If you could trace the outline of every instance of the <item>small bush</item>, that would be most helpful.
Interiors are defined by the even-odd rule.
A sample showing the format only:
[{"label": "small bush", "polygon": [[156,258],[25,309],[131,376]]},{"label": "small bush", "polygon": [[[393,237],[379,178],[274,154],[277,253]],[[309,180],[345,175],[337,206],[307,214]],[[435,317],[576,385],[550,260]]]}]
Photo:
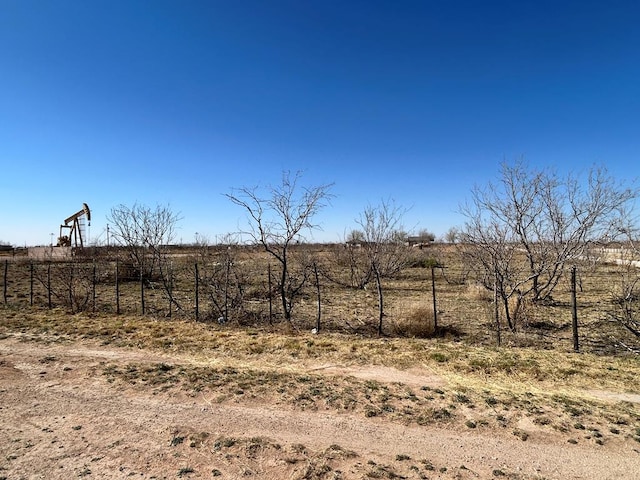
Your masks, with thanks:
[{"label": "small bush", "polygon": [[423,338],[429,338],[434,336],[435,332],[435,328],[434,315],[432,307],[425,304],[416,304],[406,308],[392,324],[393,332],[397,335],[406,337]]},{"label": "small bush", "polygon": [[408,259],[407,264],[407,268],[431,268],[433,267],[438,268],[442,266],[439,261],[434,258],[430,257],[420,256],[415,256]]}]

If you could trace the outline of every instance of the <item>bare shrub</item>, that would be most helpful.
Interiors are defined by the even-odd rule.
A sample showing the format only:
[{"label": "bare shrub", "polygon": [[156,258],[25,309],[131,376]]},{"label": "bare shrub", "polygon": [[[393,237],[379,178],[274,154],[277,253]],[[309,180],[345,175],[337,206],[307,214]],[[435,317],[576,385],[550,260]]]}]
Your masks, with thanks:
[{"label": "bare shrub", "polygon": [[200,246],[194,259],[198,267],[198,273],[200,287],[208,301],[208,308],[203,315],[203,319],[208,320],[216,319],[220,323],[225,323],[233,319],[238,321],[245,316],[245,291],[249,283],[248,274],[240,257],[240,250],[237,240],[234,236],[230,235],[223,239],[223,247],[214,249],[205,244]]},{"label": "bare shrub", "polygon": [[380,336],[383,332],[384,302],[382,279],[390,278],[399,273],[407,264],[409,250],[405,245],[406,234],[401,224],[402,218],[406,210],[398,206],[392,201],[383,201],[377,206],[367,206],[356,221],[362,232],[364,240],[362,247],[368,265],[373,274],[378,292],[378,308],[379,314],[377,331]]},{"label": "bare shrub", "polygon": [[[325,268],[322,274],[332,282],[344,287],[356,289],[365,289],[374,277],[374,273],[366,253],[360,244],[349,243],[349,240],[342,245],[335,246],[332,250],[332,260],[331,265],[335,268]],[[359,232],[357,230],[351,233],[351,237],[356,236],[355,232]]]},{"label": "bare shrub", "polygon": [[[173,294],[175,280],[173,262],[169,254],[170,246],[175,239],[177,225],[181,218],[180,214],[173,212],[169,206],[157,205],[153,208],[137,203],[130,207],[122,204],[112,208],[107,220],[112,226],[112,236],[115,242],[121,246],[127,254],[127,261],[124,265],[128,275],[135,275],[139,277],[140,282],[150,284],[157,279],[161,282],[163,290],[172,305],[181,311],[182,308]],[[142,311],[146,310],[143,301]]]},{"label": "bare shrub", "polygon": [[299,184],[301,173],[291,174],[285,170],[282,175],[282,184],[269,187],[264,191],[257,187],[244,187],[235,189],[233,193],[225,195],[232,203],[242,208],[247,215],[247,228],[237,233],[256,245],[261,245],[264,250],[275,262],[273,277],[281,301],[283,314],[286,321],[291,321],[294,304],[302,294],[308,280],[311,264],[306,262],[308,255],[296,255],[291,247],[304,242],[303,232],[320,228],[314,222],[314,218],[333,196],[330,192],[332,184],[306,187]]},{"label": "bare shrub", "polygon": [[467,218],[461,239],[464,245],[461,249],[466,263],[473,266],[478,279],[489,289],[494,289],[501,301],[505,319],[511,332],[516,332],[518,311],[511,311],[511,297],[521,300],[529,298],[537,302],[552,302],[556,288],[564,277],[569,265],[584,262],[589,256],[590,248],[605,240],[614,239],[626,230],[633,206],[640,193],[636,187],[628,187],[609,176],[605,168],[591,168],[587,178],[572,174],[564,177],[551,170],[530,169],[523,160],[511,165],[503,163],[498,181],[489,183],[484,187],[477,186],[472,189],[471,200],[461,207],[461,214]]},{"label": "bare shrub", "polygon": [[612,288],[610,306],[608,313],[609,317],[620,324],[636,337],[640,337],[640,278],[637,273],[637,269],[629,264],[621,267],[620,282]]},{"label": "bare shrub", "polygon": [[94,287],[93,266],[89,264],[85,264],[74,262],[61,262],[52,264],[42,265],[38,268],[34,268],[34,279],[50,292],[50,296],[56,303],[64,306],[74,312],[84,311],[90,308],[93,289]]}]

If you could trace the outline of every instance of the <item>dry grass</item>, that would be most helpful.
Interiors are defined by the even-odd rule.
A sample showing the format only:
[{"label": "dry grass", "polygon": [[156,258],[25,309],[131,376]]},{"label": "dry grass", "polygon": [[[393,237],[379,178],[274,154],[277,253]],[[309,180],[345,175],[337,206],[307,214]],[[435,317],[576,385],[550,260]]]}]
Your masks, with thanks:
[{"label": "dry grass", "polygon": [[[439,327],[471,345],[495,345],[496,338],[492,292],[476,283],[453,246],[437,245],[427,249],[411,251],[413,267],[404,270],[394,278],[384,279],[385,313],[383,328],[385,335],[425,338],[431,336],[432,297],[431,268],[422,268],[434,262],[447,268],[435,268],[435,279]],[[580,268],[579,315],[583,351],[602,354],[623,353],[629,348],[640,348],[639,342],[620,325],[610,321],[610,312],[616,308],[611,296],[620,280],[620,273],[616,266],[603,264],[594,269],[587,265]],[[345,277],[344,267],[337,263],[334,250],[340,246],[301,246],[306,255],[313,255],[327,276],[321,276],[322,312],[322,330],[374,338],[377,332],[378,300],[375,288],[351,289],[328,281],[331,276]],[[563,280],[554,295],[554,301],[544,305],[525,304],[516,319],[517,333],[509,332],[503,324],[502,341],[509,346],[534,346],[545,349],[571,348],[571,311],[569,285]],[[173,294],[182,308],[170,310],[167,296],[159,283],[151,283],[145,287],[146,313],[158,319],[172,317],[195,319],[194,267],[195,252],[180,249],[172,263],[176,277]],[[265,253],[255,249],[239,249],[234,265],[245,273],[248,282],[245,289],[246,312],[230,319],[232,323],[250,328],[267,329],[269,312],[266,273],[269,260]],[[8,265],[8,306],[16,308],[26,308],[31,303],[29,262],[17,259]],[[109,257],[101,258],[96,263],[97,276],[95,308],[98,312],[115,313],[114,260]],[[299,298],[293,312],[293,323],[285,327],[297,331],[309,331],[315,326],[317,303],[315,288],[310,285]],[[141,313],[139,281],[120,283],[120,309],[125,317]],[[48,302],[46,287],[46,264],[35,265],[33,301],[36,306],[46,306]],[[93,311],[92,284],[84,282],[75,293],[85,298],[84,308]],[[204,290],[200,296],[200,318],[218,318],[219,314],[210,310]],[[78,280],[92,274],[93,262],[78,262],[74,278]],[[60,298],[53,296],[53,305],[62,306],[67,296],[64,285],[57,289]],[[273,297],[274,323],[282,322],[279,302]],[[52,264],[52,270],[70,268]]]},{"label": "dry grass", "polygon": [[[298,478],[312,480],[348,478],[343,470],[345,460],[353,460],[348,472],[355,478],[429,478],[435,472],[452,472],[452,478],[473,478],[464,466],[448,467],[435,464],[427,459],[413,459],[407,455],[400,454],[390,463],[379,463],[372,458],[363,458],[357,453],[334,443],[321,451],[315,451],[302,444],[281,445],[268,438],[260,437],[246,438],[240,437],[216,436],[206,431],[195,431],[182,428],[170,432],[168,440],[175,456],[187,455],[195,450],[205,455],[213,454],[218,463],[218,467],[209,472],[211,477],[230,478],[250,477],[263,470],[265,463],[281,465],[280,478]],[[184,467],[177,474],[178,478],[189,473],[206,474],[189,467]],[[504,478],[523,480],[527,477],[514,473],[503,473]]]},{"label": "dry grass", "polygon": [[[346,412],[360,416],[417,425],[439,424],[460,431],[491,429],[527,442],[530,432],[520,427],[524,421],[567,442],[603,444],[621,439],[640,439],[640,405],[631,402],[598,400],[593,391],[637,394],[637,380],[640,376],[640,358],[621,347],[621,343],[630,344],[621,327],[603,319],[616,269],[605,265],[598,273],[582,278],[580,297],[581,337],[584,353],[573,353],[570,332],[570,306],[566,287],[559,290],[555,303],[547,305],[526,304],[518,320],[519,332],[504,334],[503,347],[496,348],[492,322],[493,308],[490,292],[466,281],[460,270],[451,269],[436,278],[439,331],[434,330],[430,269],[410,268],[394,279],[385,281],[387,312],[384,337],[375,336],[377,295],[373,290],[351,290],[327,284],[323,288],[323,327],[319,336],[311,333],[316,306],[313,294],[303,296],[292,323],[256,321],[217,323],[195,322],[190,315],[167,317],[162,310],[163,294],[151,291],[149,303],[155,306],[155,315],[135,315],[136,284],[123,285],[125,300],[132,302],[121,316],[106,312],[70,314],[66,308],[24,308],[29,298],[15,293],[25,285],[12,284],[9,306],[0,306],[0,336],[17,336],[27,341],[50,342],[86,341],[115,347],[140,349],[170,354],[171,362],[104,362],[96,371],[119,388],[150,389],[159,394],[202,396],[214,402],[261,402],[287,409]],[[277,446],[266,440],[214,438],[205,432],[176,432],[174,449],[203,448],[240,455],[248,451],[280,456],[285,463],[305,465],[309,478],[327,478],[333,467],[331,456],[351,454],[335,446],[331,451],[310,453],[302,446]],[[361,379],[344,374],[321,373],[317,370],[329,364],[353,369],[378,366],[443,378],[443,387]],[[386,478],[418,472],[431,477],[439,468],[453,468],[399,456],[394,464],[384,465],[362,459],[362,474],[370,478]],[[187,464],[177,475],[187,477],[190,468]],[[261,280],[256,280],[253,290],[258,296]],[[453,266],[455,259],[446,257],[442,262]],[[260,270],[253,264],[258,279]]]},{"label": "dry grass", "polygon": [[[571,311],[567,285],[561,285],[554,303],[543,305],[525,304],[517,320],[518,333],[503,332],[503,348],[496,348],[491,293],[470,281],[453,248],[416,252],[415,267],[403,271],[396,278],[384,280],[386,311],[384,329],[387,336],[379,338],[375,335],[377,304],[375,289],[352,290],[327,282],[322,287],[323,302],[322,335],[314,336],[309,333],[314,324],[317,305],[313,294],[305,292],[294,312],[294,322],[276,322],[272,325],[257,316],[242,322],[234,321],[224,326],[194,322],[188,310],[168,320],[161,306],[167,304],[160,290],[148,290],[148,307],[154,314],[144,317],[129,313],[118,316],[105,312],[70,315],[67,309],[24,308],[29,296],[17,292],[28,291],[27,265],[11,265],[10,303],[3,308],[0,332],[18,332],[44,334],[50,339],[64,341],[68,337],[94,339],[104,344],[178,352],[200,358],[215,357],[217,362],[270,365],[293,365],[320,362],[350,365],[381,365],[403,369],[415,367],[427,368],[452,382],[499,391],[544,393],[548,389],[600,389],[624,392],[635,384],[638,372],[638,358],[621,356],[634,341],[619,325],[608,321],[602,312],[609,308],[612,285],[618,280],[616,266],[602,265],[592,272],[585,271],[580,280],[579,309],[582,350],[591,353],[573,354],[570,325]],[[237,260],[251,273],[253,295],[258,295],[265,282],[263,267],[267,259],[261,251],[244,251]],[[435,333],[431,293],[431,268],[419,268],[421,260],[435,258],[447,269],[435,270],[439,329]],[[135,311],[139,296],[138,285],[134,282],[121,285],[125,312]],[[110,283],[105,280],[98,295],[98,305],[113,300]],[[316,253],[325,264],[331,264],[331,249],[322,248]],[[190,282],[187,268],[182,282],[186,292]],[[41,284],[36,290],[36,299],[42,300],[44,291]],[[252,300],[260,310],[265,308],[263,300]],[[182,305],[189,306],[193,299],[185,298]]]},{"label": "dry grass", "polygon": [[[102,372],[112,381],[121,381],[140,388],[152,388],[158,393],[177,388],[191,395],[202,395],[214,402],[258,401],[293,409],[320,411],[332,410],[352,412],[367,417],[383,417],[392,421],[419,425],[444,423],[459,428],[514,428],[522,418],[530,418],[532,422],[566,434],[574,430],[598,430],[602,435],[595,438],[615,438],[620,435],[635,437],[640,420],[640,411],[631,404],[604,404],[579,393],[575,390],[527,388],[508,388],[466,376],[466,381],[435,389],[426,385],[413,387],[398,382],[388,383],[331,375],[311,374],[307,371],[275,369],[262,366],[242,367],[172,364],[130,364],[125,366],[106,365]],[[514,380],[510,387],[518,385]]]},{"label": "dry grass", "polygon": [[398,309],[390,323],[391,330],[394,336],[414,338],[430,338],[434,336],[436,332],[434,314],[432,306],[424,302],[406,302],[399,306]]},{"label": "dry grass", "polygon": [[31,310],[5,308],[1,310],[0,334],[18,333],[33,334],[52,342],[78,338],[95,340],[105,345],[150,349],[187,354],[195,356],[251,360],[254,356],[262,363],[281,365],[285,362],[329,362],[346,365],[379,365],[401,369],[426,366],[435,373],[454,379],[458,376],[477,378],[480,382],[490,381],[510,388],[515,384],[526,384],[526,388],[546,388],[547,384],[561,382],[566,388],[609,389],[623,392],[634,388],[634,380],[640,372],[640,359],[635,356],[601,356],[587,353],[575,354],[569,348],[541,349],[535,347],[501,347],[471,345],[458,338],[437,337],[432,339],[406,338],[373,338],[336,333],[319,335],[283,328],[282,325],[242,328],[182,320],[160,320],[149,317],[82,313],[69,316],[64,310],[35,309]]},{"label": "dry grass", "polygon": [[[566,442],[603,444],[617,439],[632,438],[640,442],[640,407],[628,402],[606,402],[596,399],[589,391],[632,392],[640,375],[640,360],[636,357],[608,357],[526,347],[499,348],[469,345],[454,338],[373,338],[333,333],[316,335],[306,332],[280,331],[276,328],[241,328],[179,320],[158,320],[146,317],[81,314],[70,316],[62,310],[21,310],[5,308],[1,310],[0,335],[20,335],[25,341],[68,342],[82,339],[108,345],[169,353],[175,361],[158,362],[103,363],[99,370],[109,381],[126,388],[151,389],[160,394],[179,391],[191,396],[202,395],[212,402],[258,402],[299,410],[350,412],[365,417],[418,425],[440,424],[455,429],[492,429],[527,440],[529,434],[518,427],[523,419],[552,434],[566,437]],[[315,366],[340,365],[356,368],[376,365],[440,376],[446,382],[442,387],[360,379],[344,374],[326,374],[315,372]]]},{"label": "dry grass", "polygon": [[465,293],[466,298],[472,301],[479,302],[489,302],[493,301],[493,297],[492,293],[486,288],[480,284],[475,282],[471,282],[467,284],[467,289]]}]

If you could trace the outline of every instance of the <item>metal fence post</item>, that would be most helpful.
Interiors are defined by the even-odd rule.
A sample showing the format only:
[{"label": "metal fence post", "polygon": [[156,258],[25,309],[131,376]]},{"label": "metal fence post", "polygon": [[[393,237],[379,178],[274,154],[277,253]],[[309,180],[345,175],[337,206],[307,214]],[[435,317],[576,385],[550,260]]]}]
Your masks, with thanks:
[{"label": "metal fence post", "polygon": [[52,302],[51,281],[51,263],[48,263],[47,270],[47,288],[48,308],[51,309],[52,307]]},{"label": "metal fence post", "polygon": [[4,304],[7,304],[7,293],[8,273],[8,261],[7,259],[5,260],[4,271],[3,294],[3,298]]},{"label": "metal fence post", "polygon": [[196,262],[194,266],[195,266],[195,318],[197,322],[199,319],[199,272],[198,263]]},{"label": "metal fence post", "polygon": [[434,331],[437,332],[438,328],[437,311],[436,300],[436,296],[435,273],[435,268],[433,265],[431,268],[431,277],[432,291],[433,309],[434,327]]},{"label": "metal fence post", "polygon": [[115,276],[116,298],[116,314],[119,315],[120,313],[120,302],[119,281],[119,262],[120,261],[116,260],[116,271]]},{"label": "metal fence post", "polygon": [[33,298],[34,294],[33,290],[34,284],[34,265],[32,260],[30,263],[30,306],[33,306]]},{"label": "metal fence post", "polygon": [[572,309],[572,321],[573,343],[573,348],[575,352],[579,352],[578,320],[577,309],[577,303],[576,280],[576,266],[573,266],[571,272],[571,287]]}]

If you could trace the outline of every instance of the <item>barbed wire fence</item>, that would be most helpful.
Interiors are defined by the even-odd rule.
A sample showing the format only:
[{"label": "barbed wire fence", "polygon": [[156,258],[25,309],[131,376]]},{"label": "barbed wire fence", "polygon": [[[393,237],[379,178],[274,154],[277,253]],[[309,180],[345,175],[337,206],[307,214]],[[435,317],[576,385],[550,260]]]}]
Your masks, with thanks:
[{"label": "barbed wire fence", "polygon": [[[244,271],[232,267],[233,263],[199,261],[196,256],[169,261],[165,279],[144,277],[129,263],[119,258],[96,256],[52,261],[23,258],[6,258],[1,260],[2,303],[9,307],[63,308],[70,312],[98,312],[110,314],[146,315],[162,318],[178,318],[200,321],[273,324],[281,319],[272,279],[271,265],[267,263],[254,265]],[[521,311],[521,328],[532,328],[539,337],[558,337],[557,320],[567,327],[561,336],[570,338],[576,351],[580,350],[580,343],[599,342],[601,333],[593,334],[604,323],[617,323],[628,330],[624,322],[636,314],[640,300],[625,288],[625,271],[618,265],[605,265],[598,268],[576,267],[562,280],[556,300],[542,309],[526,304]],[[495,302],[490,291],[477,285],[466,265],[431,264],[427,268],[411,269],[410,277],[390,295],[391,302],[400,304],[410,296],[413,301],[432,305],[434,326],[476,325],[488,335],[500,336],[501,319],[496,316]],[[297,310],[304,328],[329,324],[334,328],[355,332],[375,315],[375,294],[368,290],[357,291],[323,281],[322,275],[314,275],[301,297],[302,306]],[[636,345],[620,342],[621,348],[636,352]]]}]

